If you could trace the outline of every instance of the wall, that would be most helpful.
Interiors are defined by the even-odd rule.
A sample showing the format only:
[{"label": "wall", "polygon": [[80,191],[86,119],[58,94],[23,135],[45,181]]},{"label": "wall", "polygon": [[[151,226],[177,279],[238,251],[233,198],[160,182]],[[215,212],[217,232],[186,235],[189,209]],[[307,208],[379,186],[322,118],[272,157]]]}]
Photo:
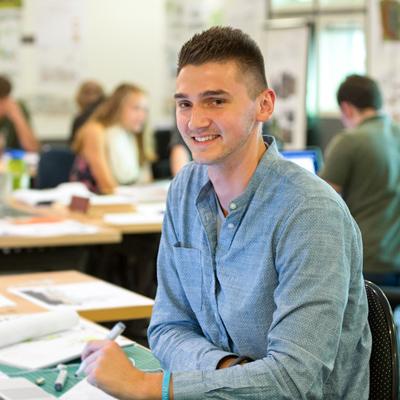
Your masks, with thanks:
[{"label": "wall", "polygon": [[[105,0],[79,0],[82,5],[83,18],[81,44],[81,64],[80,79],[93,78],[104,84],[106,90],[110,91],[123,80],[139,84],[149,93],[151,126],[163,120],[162,94],[164,90],[165,62],[164,37],[165,23],[164,0],[148,0],[144,1],[120,0],[115,1]],[[45,6],[47,0],[25,0],[22,20],[23,36],[34,37],[33,43],[23,44],[20,53],[21,66],[19,83],[16,88],[19,95],[24,98],[31,99],[35,96],[40,88],[40,81],[38,77],[39,54],[36,40],[37,12],[40,6]],[[68,99],[67,112],[52,115],[34,112],[33,124],[40,139],[63,139],[67,137],[73,112],[73,98],[77,88],[73,85],[60,85],[59,93]]]}]

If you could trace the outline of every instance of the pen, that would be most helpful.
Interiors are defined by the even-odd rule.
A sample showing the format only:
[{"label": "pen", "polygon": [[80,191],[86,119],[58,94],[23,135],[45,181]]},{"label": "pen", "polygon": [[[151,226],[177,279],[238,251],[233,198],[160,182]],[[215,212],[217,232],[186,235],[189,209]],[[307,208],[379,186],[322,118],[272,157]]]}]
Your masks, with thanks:
[{"label": "pen", "polygon": [[[114,340],[125,330],[126,326],[123,322],[118,322],[106,336],[106,340]],[[86,365],[84,360],[75,373],[75,377],[78,377],[84,369]]]},{"label": "pen", "polygon": [[60,364],[57,367],[59,370],[54,386],[55,390],[58,392],[62,391],[64,387],[68,375],[68,371],[66,365]]}]

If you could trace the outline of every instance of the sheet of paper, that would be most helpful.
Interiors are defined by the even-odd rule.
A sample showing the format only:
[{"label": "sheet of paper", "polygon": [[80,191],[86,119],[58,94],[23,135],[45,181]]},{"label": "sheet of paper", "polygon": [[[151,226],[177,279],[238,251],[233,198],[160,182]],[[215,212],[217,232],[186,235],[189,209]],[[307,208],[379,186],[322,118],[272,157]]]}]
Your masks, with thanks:
[{"label": "sheet of paper", "polygon": [[52,334],[70,329],[79,324],[79,317],[76,311],[71,309],[61,309],[54,311],[49,311],[24,315],[13,318],[3,319],[0,324],[0,348],[46,335]]},{"label": "sheet of paper", "polygon": [[5,308],[12,307],[16,306],[15,302],[12,301],[6,297],[2,295],[0,295],[0,308]]},{"label": "sheet of paper", "polygon": [[[93,340],[104,339],[109,331],[101,326],[80,318],[79,324],[73,328],[68,330],[44,336],[31,340],[5,347],[0,349],[0,363],[25,369],[32,370],[53,366],[70,360],[79,357],[84,347],[88,341]],[[117,343],[123,346],[134,343],[130,340],[121,336],[116,339]]]},{"label": "sheet of paper", "polygon": [[18,377],[19,378],[4,379],[0,379],[0,399],[9,400],[46,400],[57,399],[33,383],[28,380],[24,378]]},{"label": "sheet of paper", "polygon": [[167,180],[163,180],[149,184],[138,184],[130,186],[121,186],[116,189],[116,194],[130,198],[134,203],[162,202],[166,201],[168,189],[171,181]]},{"label": "sheet of paper", "polygon": [[36,205],[40,203],[62,202],[68,204],[69,204],[72,196],[89,197],[91,194],[84,184],[77,182],[67,182],[69,183],[64,183],[52,189],[43,189],[39,190],[31,189],[21,189],[13,192],[13,198],[24,203],[32,205]]},{"label": "sheet of paper", "polygon": [[166,203],[164,202],[155,202],[151,203],[146,203],[138,204],[137,207],[136,211],[141,214],[158,215],[156,214],[161,215],[165,213],[166,207]]},{"label": "sheet of paper", "polygon": [[139,306],[154,305],[154,300],[103,281],[96,282],[86,282],[65,284],[35,285],[23,287],[21,286],[9,288],[9,291],[38,305],[48,309],[71,308],[78,311],[109,308]]},{"label": "sheet of paper", "polygon": [[38,223],[16,224],[6,221],[0,221],[0,235],[9,236],[32,236],[36,237],[55,236],[87,234],[94,234],[100,229],[94,225],[79,223],[81,222],[70,220],[63,220],[65,221],[60,221],[45,223]]},{"label": "sheet of paper", "polygon": [[164,216],[164,214],[162,213],[153,214],[147,213],[133,212],[135,213],[109,213],[104,215],[103,220],[106,224],[113,225],[141,225],[162,224]]},{"label": "sheet of paper", "polygon": [[111,396],[99,389],[90,384],[86,379],[84,379],[58,399],[63,400],[108,400],[117,399]]},{"label": "sheet of paper", "polygon": [[92,195],[90,198],[90,204],[93,205],[100,205],[98,206],[105,205],[111,205],[130,204],[134,204],[128,200],[125,196],[115,195]]}]

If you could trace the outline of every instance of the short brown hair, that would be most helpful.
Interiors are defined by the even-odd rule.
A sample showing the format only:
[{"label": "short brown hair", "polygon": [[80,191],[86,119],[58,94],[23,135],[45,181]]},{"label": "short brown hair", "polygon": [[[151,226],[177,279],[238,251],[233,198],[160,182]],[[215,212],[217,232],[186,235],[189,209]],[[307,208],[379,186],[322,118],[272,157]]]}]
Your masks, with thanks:
[{"label": "short brown hair", "polygon": [[82,111],[83,111],[89,107],[103,99],[104,99],[104,91],[101,85],[97,82],[92,80],[88,80],[83,82],[80,86],[77,93],[76,97],[76,101]]},{"label": "short brown hair", "polygon": [[12,86],[9,80],[4,76],[0,76],[0,99],[4,98],[10,95],[10,94],[12,90]]},{"label": "short brown hair", "polygon": [[339,105],[344,101],[349,103],[361,110],[368,108],[372,108],[376,110],[381,109],[383,104],[382,95],[377,82],[367,76],[353,74],[347,77],[341,84],[337,92],[337,100]]},{"label": "short brown hair", "polygon": [[185,65],[200,65],[210,62],[222,62],[233,61],[237,63],[238,67],[243,74],[250,74],[254,83],[248,88],[250,97],[256,97],[260,92],[268,87],[265,71],[264,63],[264,59],[260,49],[254,40],[248,35],[240,30],[229,27],[214,27],[195,35],[181,47],[178,59],[177,75]]}]

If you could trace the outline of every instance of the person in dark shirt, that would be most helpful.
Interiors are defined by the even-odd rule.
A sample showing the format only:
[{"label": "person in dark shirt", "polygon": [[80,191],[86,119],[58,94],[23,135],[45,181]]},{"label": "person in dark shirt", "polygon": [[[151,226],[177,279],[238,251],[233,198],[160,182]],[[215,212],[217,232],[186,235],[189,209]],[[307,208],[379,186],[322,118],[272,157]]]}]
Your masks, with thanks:
[{"label": "person in dark shirt", "polygon": [[73,142],[77,131],[89,118],[93,113],[99,104],[101,104],[105,99],[104,91],[101,85],[95,81],[89,80],[82,83],[78,90],[76,101],[78,105],[79,109],[79,113],[75,117],[72,123],[71,131],[69,139],[70,145]]},{"label": "person in dark shirt", "polygon": [[39,144],[29,123],[29,114],[22,102],[18,102],[11,96],[12,86],[9,80],[4,76],[0,76],[0,135],[2,142],[2,146],[8,148],[13,148],[22,149],[26,151],[35,152],[39,150]]}]

